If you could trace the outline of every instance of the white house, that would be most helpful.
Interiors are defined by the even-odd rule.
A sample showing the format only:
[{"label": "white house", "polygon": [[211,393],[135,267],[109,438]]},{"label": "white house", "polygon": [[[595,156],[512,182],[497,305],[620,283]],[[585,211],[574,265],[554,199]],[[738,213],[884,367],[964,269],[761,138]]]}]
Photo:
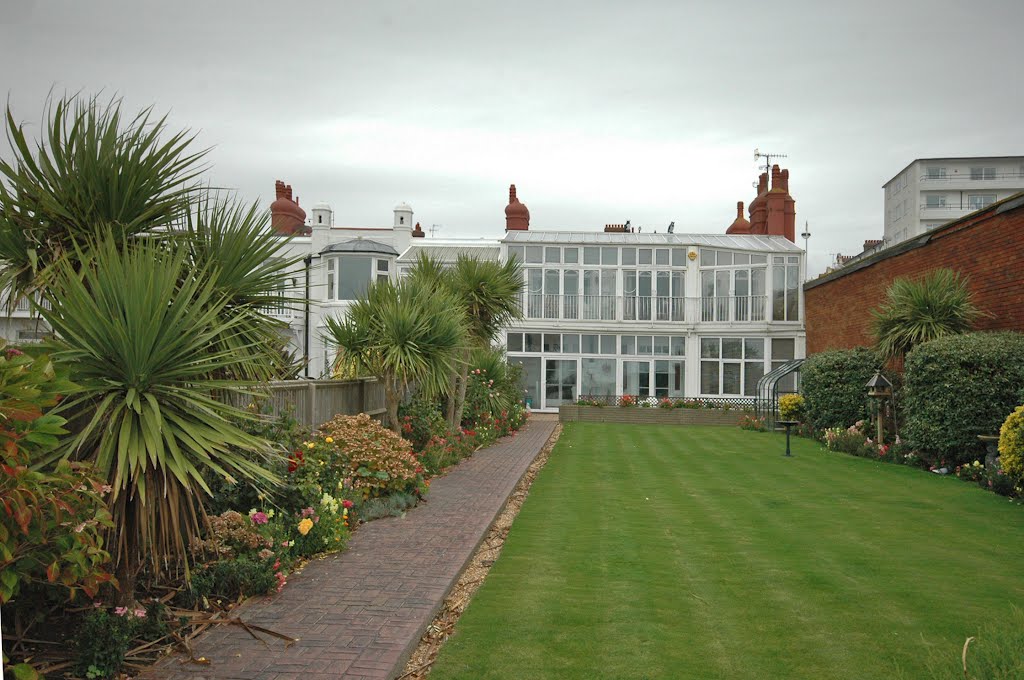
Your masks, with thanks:
[{"label": "white house", "polygon": [[1005,156],[1001,157],[964,157],[915,159],[883,186],[885,194],[884,203],[885,210],[883,247],[888,247],[911,238],[1024,190],[1024,156]]}]

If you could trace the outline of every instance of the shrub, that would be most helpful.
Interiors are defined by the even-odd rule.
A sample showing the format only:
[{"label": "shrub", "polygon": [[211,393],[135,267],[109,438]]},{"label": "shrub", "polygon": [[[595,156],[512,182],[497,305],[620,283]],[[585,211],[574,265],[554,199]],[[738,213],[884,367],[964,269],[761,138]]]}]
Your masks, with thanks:
[{"label": "shrub", "polygon": [[674,408],[674,403],[672,399],[666,397],[659,400],[658,407],[664,409],[670,409]]},{"label": "shrub", "polygon": [[448,432],[448,427],[438,402],[421,397],[417,397],[401,407],[399,413],[402,424],[402,437],[409,441],[414,451],[422,451],[429,441],[434,437],[439,436],[444,437]]},{"label": "shrub", "polygon": [[274,591],[278,584],[274,566],[276,558],[243,557],[234,559],[220,561],[201,567],[194,572],[191,579],[191,591],[197,601],[216,599],[233,602],[245,597],[270,593]]},{"label": "shrub", "polygon": [[[227,511],[210,519],[205,538],[193,540],[193,551],[204,553],[216,560],[226,560],[249,556],[274,547],[273,541],[263,535],[258,528],[260,523],[258,516],[254,519],[253,513],[247,516],[235,511]],[[264,557],[271,557],[273,553]]]},{"label": "shrub", "polygon": [[82,619],[72,643],[75,656],[75,666],[79,677],[91,679],[116,677],[123,667],[126,654],[136,640],[153,641],[167,635],[167,626],[164,620],[162,604],[153,604],[144,609],[119,607],[111,612],[104,609],[95,609],[87,613]]},{"label": "shrub", "polygon": [[745,415],[740,418],[738,424],[739,428],[743,430],[755,431],[762,432],[767,431],[767,425],[764,417],[762,417],[751,415]]},{"label": "shrub", "polygon": [[629,395],[622,395],[617,402],[620,407],[633,407],[637,405],[637,398],[633,396]]},{"label": "shrub", "polygon": [[360,515],[367,521],[380,518],[401,516],[410,508],[415,507],[417,500],[415,495],[398,493],[384,498],[371,499],[360,505]]},{"label": "shrub", "polygon": [[1020,386],[1024,383],[1024,334],[1004,333],[975,333],[945,337],[917,346],[907,357],[901,403],[905,416],[902,432],[909,444],[927,454],[957,463],[969,462],[980,456],[982,448],[977,436],[997,433],[1007,416],[1019,403]]},{"label": "shrub", "polygon": [[88,467],[63,461],[49,471],[31,469],[32,464],[56,447],[65,422],[61,417],[43,414],[43,409],[57,404],[60,391],[74,389],[46,356],[33,357],[13,348],[5,349],[0,341],[0,523],[0,603],[6,603],[17,594],[21,586],[33,581],[54,584],[66,588],[72,598],[80,588],[91,596],[97,593],[101,584],[113,580],[105,569],[110,555],[103,549],[102,532],[112,524],[103,497],[109,491]]},{"label": "shrub", "polygon": [[1009,473],[1017,475],[1024,475],[1024,406],[1019,406],[1006,419],[1001,427],[998,447],[1001,467]]},{"label": "shrub", "polygon": [[880,365],[880,358],[866,347],[847,350],[833,350],[814,354],[806,360],[801,369],[802,390],[805,401],[806,417],[815,430],[823,430],[827,428],[846,428],[852,423],[867,418],[869,412],[865,385]]},{"label": "shrub", "polygon": [[786,394],[779,398],[779,412],[782,420],[791,421],[802,422],[805,416],[805,401],[804,397],[798,394]]},{"label": "shrub", "polygon": [[408,442],[365,414],[353,416],[340,415],[323,424],[320,428],[324,436],[314,443],[326,452],[332,466],[342,479],[350,479],[352,488],[366,497],[384,495],[394,492],[416,493],[422,483],[421,469]]}]

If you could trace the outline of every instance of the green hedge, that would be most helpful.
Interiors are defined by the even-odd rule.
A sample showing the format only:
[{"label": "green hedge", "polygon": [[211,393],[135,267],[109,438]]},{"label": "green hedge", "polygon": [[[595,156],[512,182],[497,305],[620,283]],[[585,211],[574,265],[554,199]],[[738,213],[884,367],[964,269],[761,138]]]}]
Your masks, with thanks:
[{"label": "green hedge", "polygon": [[881,360],[875,352],[864,347],[846,350],[831,350],[812,355],[806,360],[801,369],[801,390],[806,401],[805,407],[807,420],[817,431],[829,427],[847,427],[869,416],[869,408],[866,384],[881,365]]},{"label": "green hedge", "polygon": [[949,463],[971,462],[983,452],[977,435],[995,435],[1006,418],[1019,404],[1024,377],[1024,334],[1003,332],[999,333],[973,333],[946,337],[923,344],[911,351],[906,360],[902,401],[896,405],[905,415],[902,433],[910,445],[924,453]]}]

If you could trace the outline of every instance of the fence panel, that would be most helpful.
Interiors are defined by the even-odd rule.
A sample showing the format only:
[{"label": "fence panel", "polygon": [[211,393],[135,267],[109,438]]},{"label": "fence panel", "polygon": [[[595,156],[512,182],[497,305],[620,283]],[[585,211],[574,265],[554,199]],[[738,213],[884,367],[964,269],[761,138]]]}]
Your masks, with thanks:
[{"label": "fence panel", "polygon": [[[351,415],[366,413],[386,424],[386,412],[383,387],[373,378],[348,381],[338,380],[300,380],[276,381],[269,384],[266,401],[271,415],[277,416],[289,412],[299,423],[315,428],[338,414]],[[250,398],[237,395],[233,400],[238,407],[245,407]]]}]

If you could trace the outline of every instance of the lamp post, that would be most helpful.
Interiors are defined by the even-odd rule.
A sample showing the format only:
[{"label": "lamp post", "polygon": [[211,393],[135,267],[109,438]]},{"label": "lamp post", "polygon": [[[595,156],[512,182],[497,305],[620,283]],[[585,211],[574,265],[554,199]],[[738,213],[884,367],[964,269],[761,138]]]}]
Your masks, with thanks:
[{"label": "lamp post", "polygon": [[880,445],[884,443],[883,410],[884,401],[892,396],[892,383],[886,379],[879,369],[866,385],[868,396],[877,400],[877,443]]}]

